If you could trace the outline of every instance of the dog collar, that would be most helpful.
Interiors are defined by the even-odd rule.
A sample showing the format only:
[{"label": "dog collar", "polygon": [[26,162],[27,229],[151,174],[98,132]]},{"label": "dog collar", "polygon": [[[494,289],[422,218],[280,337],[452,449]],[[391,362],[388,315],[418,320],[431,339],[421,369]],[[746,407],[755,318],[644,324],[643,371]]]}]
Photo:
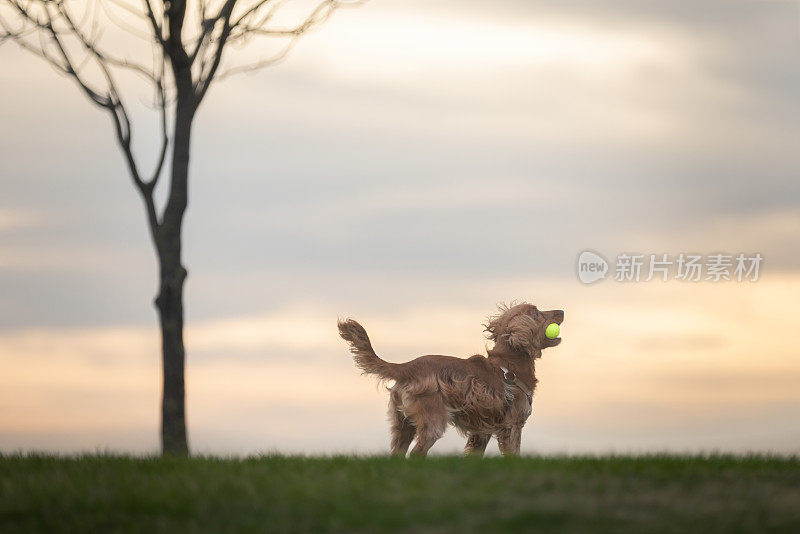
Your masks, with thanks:
[{"label": "dog collar", "polygon": [[516,383],[516,376],[513,372],[502,366],[500,366],[500,368],[503,372],[503,377],[506,383],[510,385],[515,385]]},{"label": "dog collar", "polygon": [[516,382],[516,377],[515,373],[502,366],[499,367],[503,372],[503,377],[505,382],[509,385],[516,386],[525,393],[527,399],[530,407],[532,404],[532,394],[529,393]]}]

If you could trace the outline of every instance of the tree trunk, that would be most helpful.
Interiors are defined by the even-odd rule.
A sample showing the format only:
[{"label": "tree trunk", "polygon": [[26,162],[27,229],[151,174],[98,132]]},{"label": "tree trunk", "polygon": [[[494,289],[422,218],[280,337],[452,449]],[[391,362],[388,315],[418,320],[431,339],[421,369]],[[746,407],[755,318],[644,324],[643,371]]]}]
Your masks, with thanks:
[{"label": "tree trunk", "polygon": [[156,243],[160,269],[160,290],[155,302],[160,318],[163,358],[163,389],[161,430],[162,452],[166,455],[188,455],[189,450],[187,438],[185,404],[185,353],[183,335],[183,287],[187,274],[181,260],[181,230],[188,197],[188,172],[191,129],[195,108],[190,77],[184,72],[179,80],[174,129],[170,191],[162,220],[157,232]]},{"label": "tree trunk", "polygon": [[177,266],[160,257],[161,269],[161,278],[160,291],[156,301],[159,314],[162,340],[163,368],[163,386],[161,431],[162,453],[173,455],[188,455],[185,409],[185,382],[184,378],[185,354],[183,335],[183,285],[187,272],[178,262]]}]

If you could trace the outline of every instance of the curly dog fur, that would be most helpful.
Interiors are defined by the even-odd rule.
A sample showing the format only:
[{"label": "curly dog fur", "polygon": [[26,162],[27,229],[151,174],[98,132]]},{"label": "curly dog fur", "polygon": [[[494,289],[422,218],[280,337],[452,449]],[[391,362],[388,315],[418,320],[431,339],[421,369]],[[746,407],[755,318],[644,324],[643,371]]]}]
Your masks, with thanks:
[{"label": "curly dog fur", "polygon": [[339,333],[349,344],[355,363],[364,373],[376,375],[381,379],[395,382],[390,388],[389,415],[391,426],[391,450],[393,454],[405,455],[412,441],[417,440],[411,454],[424,456],[450,424],[467,437],[465,453],[482,455],[490,438],[496,436],[502,454],[519,454],[522,429],[531,413],[532,396],[537,382],[535,375],[535,360],[540,357],[543,349],[559,345],[561,338],[549,339],[544,335],[547,324],[563,322],[563,310],[540,311],[534,305],[523,303],[512,306],[501,306],[498,313],[490,318],[484,329],[494,344],[486,356],[475,355],[465,359],[448,356],[426,355],[404,363],[392,363],[382,360],[374,351],[365,329],[356,321],[349,319],[338,323]]}]

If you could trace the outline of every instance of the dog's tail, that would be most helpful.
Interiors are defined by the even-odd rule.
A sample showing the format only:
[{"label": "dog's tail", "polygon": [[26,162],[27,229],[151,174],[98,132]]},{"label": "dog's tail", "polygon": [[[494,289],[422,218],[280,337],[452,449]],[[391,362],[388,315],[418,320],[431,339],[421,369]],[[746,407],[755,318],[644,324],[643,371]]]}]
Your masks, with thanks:
[{"label": "dog's tail", "polygon": [[377,375],[384,379],[400,379],[399,365],[382,360],[374,351],[366,331],[359,323],[351,319],[347,319],[344,321],[338,321],[338,327],[340,336],[350,345],[350,350],[353,355],[356,366],[360,368],[364,373]]}]

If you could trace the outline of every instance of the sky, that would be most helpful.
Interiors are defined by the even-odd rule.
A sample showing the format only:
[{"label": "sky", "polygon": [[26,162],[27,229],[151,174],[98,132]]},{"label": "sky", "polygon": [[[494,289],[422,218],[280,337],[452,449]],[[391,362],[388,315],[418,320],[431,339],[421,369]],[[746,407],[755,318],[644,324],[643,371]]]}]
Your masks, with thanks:
[{"label": "sky", "polygon": [[[374,0],[342,10],[298,43],[285,60],[265,70],[227,78],[212,87],[199,112],[193,133],[189,211],[185,221],[187,393],[190,446],[198,453],[378,453],[388,451],[387,394],[356,370],[334,328],[337,317],[354,317],[365,326],[379,355],[396,363],[424,354],[469,355],[486,351],[481,324],[500,301],[523,300],[566,311],[561,346],[547,350],[537,365],[538,387],[521,449],[526,453],[683,452],[800,452],[800,312],[800,157],[800,18],[797,2],[759,1],[480,2]],[[158,448],[159,346],[155,308],[157,270],[140,201],[126,173],[108,118],[90,105],[76,87],[38,59],[5,42],[0,48],[0,365],[0,450],[155,452]],[[588,248],[612,261],[620,254],[761,254],[765,259],[757,282],[601,282],[585,286],[576,277],[576,257]],[[134,149],[145,165],[155,158],[158,131],[133,80]],[[231,66],[269,53],[271,44],[254,43],[226,59]],[[452,428],[431,452],[458,452],[464,443]]]}]

